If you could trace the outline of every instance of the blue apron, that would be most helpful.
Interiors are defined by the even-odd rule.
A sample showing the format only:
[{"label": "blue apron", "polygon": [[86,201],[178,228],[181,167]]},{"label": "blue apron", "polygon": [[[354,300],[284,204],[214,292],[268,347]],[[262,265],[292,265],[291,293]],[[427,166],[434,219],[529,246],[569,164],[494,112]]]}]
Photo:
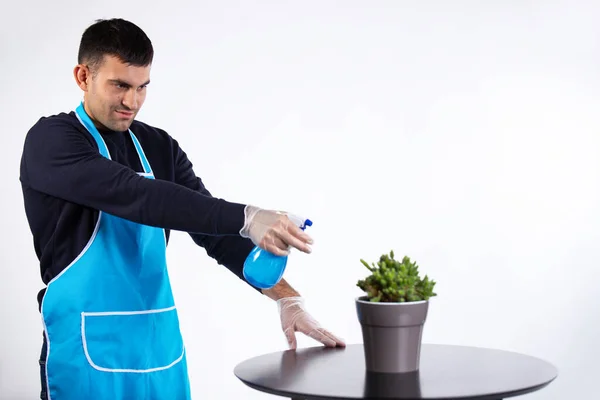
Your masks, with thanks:
[{"label": "blue apron", "polygon": [[[48,348],[46,371],[49,400],[117,400],[126,399],[187,400],[191,398],[185,350],[167,269],[166,256],[166,237],[163,229],[139,224],[100,211],[97,224],[88,244],[74,261],[49,283],[41,307]],[[110,160],[110,154],[102,138],[85,111],[82,103],[76,110],[77,117],[94,138],[102,155]],[[135,135],[129,131],[144,170],[140,175],[154,180],[153,172]]]}]

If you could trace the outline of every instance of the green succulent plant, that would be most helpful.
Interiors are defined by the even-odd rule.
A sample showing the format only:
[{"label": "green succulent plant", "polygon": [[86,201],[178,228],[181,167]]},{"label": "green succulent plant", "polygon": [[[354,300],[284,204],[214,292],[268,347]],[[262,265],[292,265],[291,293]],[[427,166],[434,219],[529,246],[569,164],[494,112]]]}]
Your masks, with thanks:
[{"label": "green succulent plant", "polygon": [[371,302],[412,302],[426,300],[437,295],[433,290],[436,282],[432,280],[426,275],[421,279],[416,262],[412,262],[408,256],[404,256],[401,262],[394,259],[394,253],[392,249],[389,254],[384,254],[380,257],[378,262],[370,265],[362,259],[359,261],[372,272],[369,276],[357,282],[357,286],[363,290]]}]

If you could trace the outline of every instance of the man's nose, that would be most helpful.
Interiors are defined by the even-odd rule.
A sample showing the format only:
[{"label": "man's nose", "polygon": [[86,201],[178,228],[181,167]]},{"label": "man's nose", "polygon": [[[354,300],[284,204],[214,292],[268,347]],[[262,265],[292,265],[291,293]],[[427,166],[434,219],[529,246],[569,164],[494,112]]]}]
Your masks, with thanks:
[{"label": "man's nose", "polygon": [[129,109],[133,110],[137,109],[138,105],[138,98],[139,94],[136,89],[131,88],[133,89],[128,90],[124,96],[122,101],[123,105]]}]

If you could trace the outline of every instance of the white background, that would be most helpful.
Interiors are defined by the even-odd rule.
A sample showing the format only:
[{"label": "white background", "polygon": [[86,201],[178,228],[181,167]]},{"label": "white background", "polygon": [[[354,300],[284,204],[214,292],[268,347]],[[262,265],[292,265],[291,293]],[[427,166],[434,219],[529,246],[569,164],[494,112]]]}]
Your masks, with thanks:
[{"label": "white background", "polygon": [[[81,32],[97,18],[122,17],[138,23],[154,42],[156,54],[147,101],[138,119],[165,129],[182,144],[210,191],[225,199],[292,211],[313,219],[314,254],[292,254],[285,277],[305,296],[309,310],[323,325],[352,343],[362,342],[353,301],[360,293],[354,284],[367,273],[358,258],[374,259],[391,249],[410,256],[438,283],[425,330],[424,342],[472,345],[522,352],[549,360],[559,368],[559,378],[547,388],[524,399],[593,398],[600,369],[599,251],[600,195],[599,167],[600,7],[590,1],[437,1],[201,2],[63,2],[14,2],[2,13],[0,59],[3,185],[1,216],[3,227],[0,266],[0,399],[31,399],[39,396],[39,356],[42,327],[35,296],[42,285],[23,206],[18,171],[24,134],[42,116],[75,109],[82,96],[72,76]],[[171,274],[186,338],[194,399],[275,398],[246,388],[233,374],[233,367],[246,358],[287,348],[274,302],[258,294],[211,259],[184,234],[175,233],[168,250]],[[318,345],[313,340],[300,336],[300,347]]]}]

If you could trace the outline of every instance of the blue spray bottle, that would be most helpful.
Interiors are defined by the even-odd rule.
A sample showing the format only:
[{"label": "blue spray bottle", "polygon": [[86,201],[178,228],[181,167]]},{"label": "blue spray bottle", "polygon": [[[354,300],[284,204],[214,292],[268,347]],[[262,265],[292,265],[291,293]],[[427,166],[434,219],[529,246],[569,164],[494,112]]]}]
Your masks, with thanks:
[{"label": "blue spray bottle", "polygon": [[[257,246],[255,246],[246,259],[243,268],[243,276],[252,285],[260,289],[268,289],[274,286],[281,280],[287,264],[288,256],[277,256]],[[303,230],[308,226],[312,226],[312,221],[308,219],[304,220],[289,214],[288,217],[298,226]]]}]

